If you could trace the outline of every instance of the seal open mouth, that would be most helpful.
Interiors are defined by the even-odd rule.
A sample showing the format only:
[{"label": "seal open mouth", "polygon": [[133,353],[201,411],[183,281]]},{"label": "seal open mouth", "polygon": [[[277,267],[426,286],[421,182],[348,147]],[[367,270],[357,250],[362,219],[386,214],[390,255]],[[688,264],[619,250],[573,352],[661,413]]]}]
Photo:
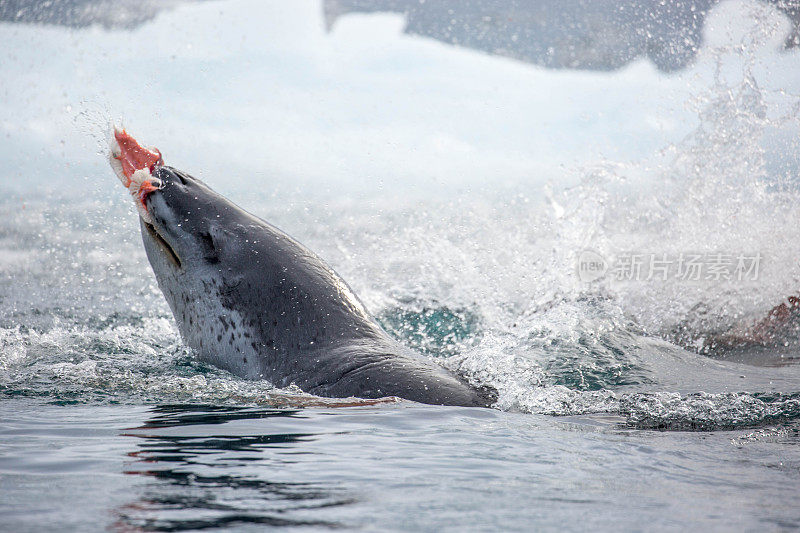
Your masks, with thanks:
[{"label": "seal open mouth", "polygon": [[139,214],[148,233],[158,244],[164,252],[168,260],[176,267],[181,268],[181,261],[174,249],[158,231],[155,226],[145,203],[147,196],[163,187],[160,179],[152,175],[153,171],[164,164],[160,151],[155,148],[144,148],[131,136],[124,130],[115,126],[113,130],[113,138],[110,143],[111,152],[109,160],[112,168],[119,179],[133,197]]},{"label": "seal open mouth", "polygon": [[158,243],[168,260],[177,268],[181,268],[182,263],[180,258],[174,250],[162,236],[158,232],[153,224],[143,221],[143,223],[149,235]]},{"label": "seal open mouth", "polygon": [[151,175],[156,166],[163,166],[163,159],[159,150],[154,148],[148,149],[143,147],[123,129],[119,129],[115,126],[113,132],[113,138],[110,142],[111,153],[109,161],[114,172],[133,197],[138,200],[137,207],[142,218],[149,223],[153,223],[144,203],[146,196],[161,187],[161,181]]}]

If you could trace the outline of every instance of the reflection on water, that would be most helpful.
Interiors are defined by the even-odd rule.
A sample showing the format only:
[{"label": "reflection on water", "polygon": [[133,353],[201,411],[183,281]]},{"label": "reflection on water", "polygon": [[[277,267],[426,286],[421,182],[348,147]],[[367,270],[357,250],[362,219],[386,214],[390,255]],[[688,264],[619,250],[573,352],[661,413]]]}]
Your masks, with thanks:
[{"label": "reflection on water", "polygon": [[[65,407],[22,399],[0,401],[0,529],[11,531],[170,531],[220,529],[241,531],[285,527],[319,530],[362,527],[370,531],[601,530],[761,530],[766,522],[796,529],[800,523],[797,506],[788,504],[796,496],[798,429],[796,419],[765,428],[703,433],[620,429],[621,418],[605,416],[557,418],[479,409],[402,404],[340,409],[319,408],[291,409],[223,407],[203,404],[151,406],[86,404]],[[783,399],[762,397],[766,403]]]},{"label": "reflection on water", "polygon": [[208,405],[189,405],[178,404],[174,405],[162,405],[153,409],[154,416],[146,421],[142,426],[130,429],[134,430],[172,427],[188,425],[195,425],[224,424],[233,420],[252,419],[287,416],[300,418],[298,410],[252,408]]},{"label": "reflection on water", "polygon": [[153,416],[139,427],[128,430],[121,435],[137,439],[136,449],[126,454],[131,460],[124,470],[124,474],[147,477],[152,480],[135,501],[117,509],[116,529],[126,530],[132,527],[161,531],[179,531],[251,524],[274,526],[307,526],[335,528],[344,525],[335,521],[314,519],[313,510],[349,505],[355,501],[354,497],[332,483],[288,482],[273,476],[277,469],[296,462],[294,455],[301,452],[296,446],[315,439],[316,435],[308,433],[235,434],[221,425],[241,420],[250,420],[247,429],[269,429],[273,420],[282,418],[307,419],[299,410],[226,407],[202,405],[165,405],[152,409]]}]

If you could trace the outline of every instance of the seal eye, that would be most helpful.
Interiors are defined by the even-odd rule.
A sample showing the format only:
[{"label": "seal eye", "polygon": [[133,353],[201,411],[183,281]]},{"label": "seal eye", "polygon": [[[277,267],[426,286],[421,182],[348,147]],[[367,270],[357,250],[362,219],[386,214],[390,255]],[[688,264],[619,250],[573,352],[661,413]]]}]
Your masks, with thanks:
[{"label": "seal eye", "polygon": [[198,236],[200,244],[203,250],[204,259],[211,264],[215,264],[219,263],[219,258],[218,251],[213,238],[209,232],[201,232]]}]

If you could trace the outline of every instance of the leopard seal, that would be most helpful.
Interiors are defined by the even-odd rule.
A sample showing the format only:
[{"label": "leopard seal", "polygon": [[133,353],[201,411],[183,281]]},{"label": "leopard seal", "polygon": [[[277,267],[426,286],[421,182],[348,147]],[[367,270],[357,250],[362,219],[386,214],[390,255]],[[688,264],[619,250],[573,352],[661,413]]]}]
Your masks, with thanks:
[{"label": "leopard seal", "polygon": [[242,209],[199,180],[178,169],[164,165],[159,151],[144,149],[122,130],[116,130],[111,159],[112,167],[137,201],[143,245],[159,286],[173,314],[183,340],[204,361],[247,379],[264,379],[281,388],[294,384],[305,392],[324,397],[373,399],[392,396],[427,404],[489,407],[497,398],[492,389],[473,387],[458,375],[400,344],[381,328],[343,279],[317,255],[276,227]]}]

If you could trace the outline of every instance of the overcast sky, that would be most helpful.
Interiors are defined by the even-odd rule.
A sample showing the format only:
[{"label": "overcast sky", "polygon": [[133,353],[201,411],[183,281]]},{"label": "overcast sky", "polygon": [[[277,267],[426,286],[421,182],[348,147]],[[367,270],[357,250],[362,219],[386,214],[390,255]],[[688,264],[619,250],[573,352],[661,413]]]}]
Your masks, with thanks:
[{"label": "overcast sky", "polygon": [[[693,66],[669,76],[643,58],[616,72],[551,70],[402,33],[403,17],[391,14],[347,15],[327,33],[319,1],[277,2],[230,0],[182,5],[131,31],[108,31],[98,27],[73,30],[61,27],[0,23],[0,160],[4,161],[0,187],[17,191],[44,184],[60,189],[67,177],[101,189],[115,184],[102,154],[105,123],[118,119],[143,142],[161,148],[167,162],[203,177],[212,184],[283,186],[312,184],[314,192],[352,194],[375,190],[405,192],[484,187],[496,184],[536,184],[564,179],[575,166],[599,160],[623,161],[646,159],[687,134],[698,122],[687,101],[709,90],[717,49],[758,38],[748,51],[756,49],[754,73],[774,115],[786,110],[800,96],[800,52],[779,50],[790,25],[773,7],[735,0],[716,8],[707,19],[705,44]],[[721,54],[730,80],[742,75],[742,55],[728,51]],[[798,133],[795,125],[769,141],[786,143]],[[786,144],[773,144],[770,154],[777,159],[788,150]]]}]

